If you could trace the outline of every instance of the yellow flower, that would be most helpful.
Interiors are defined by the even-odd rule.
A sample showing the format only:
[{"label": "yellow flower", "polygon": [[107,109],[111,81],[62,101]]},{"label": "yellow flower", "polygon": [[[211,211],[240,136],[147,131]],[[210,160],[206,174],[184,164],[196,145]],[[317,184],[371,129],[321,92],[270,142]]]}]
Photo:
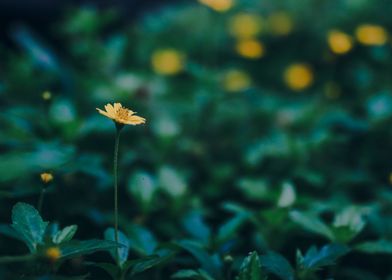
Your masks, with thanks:
[{"label": "yellow flower", "polygon": [[387,32],[382,26],[370,24],[365,24],[358,26],[355,33],[357,38],[359,42],[365,45],[383,45],[387,40],[388,35]]},{"label": "yellow flower", "polygon": [[252,38],[256,36],[261,32],[263,20],[261,16],[253,14],[247,13],[239,13],[231,18],[229,24],[229,30],[230,34],[237,38],[242,39],[248,39]]},{"label": "yellow flower", "polygon": [[303,90],[309,87],[313,82],[314,76],[313,78],[313,73],[311,69],[308,65],[300,63],[296,63],[289,66],[288,66],[284,72],[284,80],[287,86],[291,89],[297,91]]},{"label": "yellow flower", "polygon": [[247,39],[245,40],[241,40],[237,43],[235,48],[238,54],[246,58],[252,59],[256,59],[260,58],[265,54],[265,50],[264,45],[260,42],[256,40],[251,39]]},{"label": "yellow flower", "polygon": [[249,76],[246,72],[239,70],[229,70],[224,76],[222,82],[222,84],[225,90],[231,92],[238,92],[246,89],[250,87],[251,83],[251,80]]},{"label": "yellow flower", "polygon": [[293,27],[293,22],[289,14],[285,12],[281,11],[282,12],[277,12],[270,15],[267,20],[270,31],[272,34],[280,36],[289,34],[292,31]]},{"label": "yellow flower", "polygon": [[205,5],[218,12],[224,12],[228,10],[232,7],[234,3],[233,0],[198,0],[199,2],[200,3]]},{"label": "yellow flower", "polygon": [[139,116],[133,115],[136,113],[131,110],[124,107],[119,103],[114,103],[114,105],[109,104],[105,105],[105,111],[102,110],[98,108],[96,108],[100,114],[101,114],[111,119],[117,123],[120,124],[136,125],[145,123],[145,119]]},{"label": "yellow flower", "polygon": [[352,39],[350,36],[343,32],[336,30],[332,30],[328,32],[327,39],[330,48],[333,53],[340,54],[344,54],[348,52],[352,49],[353,45]]},{"label": "yellow flower", "polygon": [[46,101],[50,100],[52,97],[52,96],[51,92],[47,91],[46,91],[42,93],[42,99]]},{"label": "yellow flower", "polygon": [[41,173],[40,176],[42,182],[46,184],[50,183],[54,178],[54,177],[51,173],[45,172],[43,173]]},{"label": "yellow flower", "polygon": [[156,73],[164,75],[174,75],[178,73],[183,70],[184,65],[184,61],[183,56],[181,53],[174,49],[161,49],[163,50],[158,50],[154,52],[151,58],[151,63],[153,68]]},{"label": "yellow flower", "polygon": [[61,256],[61,252],[59,248],[57,247],[49,247],[45,252],[45,256],[52,262],[56,262]]}]

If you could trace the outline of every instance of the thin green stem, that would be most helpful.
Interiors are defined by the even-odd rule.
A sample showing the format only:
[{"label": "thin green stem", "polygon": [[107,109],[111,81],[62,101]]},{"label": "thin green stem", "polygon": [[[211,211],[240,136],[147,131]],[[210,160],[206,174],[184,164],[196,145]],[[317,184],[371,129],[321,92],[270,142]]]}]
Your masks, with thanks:
[{"label": "thin green stem", "polygon": [[21,262],[30,261],[36,258],[36,256],[34,255],[22,255],[20,256],[6,256],[0,257],[0,264],[9,263],[17,262]]},{"label": "thin green stem", "polygon": [[44,187],[42,187],[39,198],[37,207],[40,214],[42,215],[42,210],[44,198],[46,190],[46,188]]},{"label": "thin green stem", "polygon": [[[120,127],[116,125],[115,148],[114,146],[114,162],[113,166],[114,180],[114,221],[115,235],[115,239],[116,243],[119,243],[118,230],[118,157],[119,143],[120,137],[121,127]],[[117,246],[116,251],[116,262],[118,266],[119,264],[119,249]]]}]

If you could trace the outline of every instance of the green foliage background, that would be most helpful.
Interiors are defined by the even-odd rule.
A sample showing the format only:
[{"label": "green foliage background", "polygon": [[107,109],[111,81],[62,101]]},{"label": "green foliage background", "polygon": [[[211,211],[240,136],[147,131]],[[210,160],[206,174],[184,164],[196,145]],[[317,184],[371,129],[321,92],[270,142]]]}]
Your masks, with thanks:
[{"label": "green foliage background", "polygon": [[[134,22],[126,22],[115,9],[99,10],[93,7],[75,7],[64,13],[64,17],[52,26],[52,41],[42,38],[26,26],[15,29],[15,48],[2,44],[0,52],[0,128],[0,251],[2,256],[25,255],[29,250],[10,228],[12,208],[18,201],[36,205],[42,186],[39,174],[48,171],[54,173],[54,180],[49,186],[41,215],[44,221],[57,222],[61,228],[72,224],[79,225],[75,238],[87,242],[104,239],[104,231],[112,225],[112,154],[115,129],[112,122],[97,113],[95,108],[117,100],[147,119],[146,125],[125,127],[120,146],[120,227],[129,246],[129,260],[140,260],[126,265],[132,268],[125,279],[265,279],[391,279],[392,228],[391,157],[392,146],[391,39],[379,46],[367,46],[355,41],[352,51],[344,55],[332,54],[325,39],[329,30],[339,29],[354,37],[356,27],[368,23],[380,25],[387,31],[392,30],[392,2],[364,0],[249,1],[238,1],[232,9],[222,13],[194,1],[169,5],[141,16]],[[110,280],[110,273],[116,277],[109,252],[100,252],[90,256],[80,254],[61,263],[60,267],[30,261],[3,265],[0,257],[0,278],[5,279],[64,279],[59,276]],[[286,11],[295,23],[292,32],[282,37],[263,32],[257,37],[265,44],[266,53],[261,59],[251,60],[239,56],[234,50],[235,41],[226,28],[231,17],[244,10],[266,17],[278,11]],[[175,49],[185,55],[184,69],[176,75],[167,76],[154,72],[150,60],[154,51],[168,48]],[[294,92],[283,81],[284,69],[294,63],[306,63],[312,67],[314,83],[304,91]],[[239,69],[250,75],[251,85],[238,92],[226,92],[222,78],[231,69]],[[87,246],[86,253],[95,252],[98,243],[69,243],[62,253]],[[43,221],[29,208],[35,222],[43,228]],[[41,94],[49,90],[53,98],[44,101]],[[112,243],[104,243],[101,250],[113,250]],[[53,241],[40,240],[36,241],[44,247]],[[331,84],[338,94],[330,96]]]}]

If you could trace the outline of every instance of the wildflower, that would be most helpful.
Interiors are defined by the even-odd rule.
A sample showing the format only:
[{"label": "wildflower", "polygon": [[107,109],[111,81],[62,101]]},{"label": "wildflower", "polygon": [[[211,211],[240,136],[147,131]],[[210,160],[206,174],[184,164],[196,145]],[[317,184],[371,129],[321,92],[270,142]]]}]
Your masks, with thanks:
[{"label": "wildflower", "polygon": [[52,96],[51,92],[47,91],[46,91],[42,93],[42,99],[46,101],[49,101],[52,97]]},{"label": "wildflower", "polygon": [[124,107],[119,103],[114,103],[114,105],[110,104],[105,105],[105,111],[102,110],[98,108],[96,108],[100,114],[101,114],[111,119],[118,124],[123,125],[125,124],[130,125],[136,125],[145,123],[145,119],[139,116],[133,115],[136,113],[129,109]]},{"label": "wildflower", "polygon": [[256,40],[250,39],[244,39],[246,40],[241,40],[237,43],[235,48],[238,54],[246,58],[251,59],[256,59],[260,58],[264,55],[265,51],[264,45],[260,42]]},{"label": "wildflower", "polygon": [[239,13],[231,18],[229,24],[229,30],[230,34],[237,38],[242,39],[249,39],[259,35],[262,29],[263,21],[262,17],[258,15],[247,13]]},{"label": "wildflower", "polygon": [[229,10],[233,5],[234,4],[233,0],[198,0],[199,2],[200,3],[205,5],[218,12],[225,12]]},{"label": "wildflower", "polygon": [[281,36],[288,35],[293,29],[293,23],[292,19],[288,13],[281,11],[282,12],[277,12],[270,15],[267,20],[268,26],[271,33],[275,35]]},{"label": "wildflower", "polygon": [[46,184],[51,183],[49,182],[53,181],[54,177],[51,173],[45,172],[43,173],[41,173],[40,176],[42,182]]},{"label": "wildflower", "polygon": [[331,30],[329,33],[328,31],[327,40],[330,48],[333,53],[338,54],[344,54],[348,52],[352,49],[353,45],[352,39],[350,36],[343,32],[336,30]]},{"label": "wildflower", "polygon": [[251,80],[249,76],[246,72],[239,70],[229,70],[224,76],[222,82],[222,84],[225,90],[231,92],[238,92],[247,89],[251,84]]},{"label": "wildflower", "polygon": [[182,71],[184,67],[184,59],[181,53],[174,49],[161,49],[163,50],[158,50],[154,52],[151,58],[151,63],[154,71],[159,74],[166,75],[174,75]]},{"label": "wildflower", "polygon": [[370,24],[365,24],[358,26],[355,33],[357,38],[359,42],[365,45],[383,45],[387,40],[388,35],[387,32],[382,26]]},{"label": "wildflower", "polygon": [[59,248],[57,247],[49,247],[45,252],[45,257],[50,260],[50,261],[54,263],[55,262],[61,257],[61,252]]},{"label": "wildflower", "polygon": [[291,89],[297,91],[303,90],[309,87],[313,82],[314,76],[313,78],[313,73],[311,69],[308,65],[300,63],[296,63],[291,65],[287,67],[284,73],[284,80],[287,86]]}]

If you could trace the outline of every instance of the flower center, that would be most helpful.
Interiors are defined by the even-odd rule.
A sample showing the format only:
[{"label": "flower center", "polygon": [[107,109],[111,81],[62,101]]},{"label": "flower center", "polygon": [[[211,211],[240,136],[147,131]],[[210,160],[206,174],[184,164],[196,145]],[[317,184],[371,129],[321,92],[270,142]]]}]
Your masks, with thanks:
[{"label": "flower center", "polygon": [[116,113],[117,117],[120,119],[127,119],[129,114],[129,110],[126,108],[122,107],[118,109]]}]

